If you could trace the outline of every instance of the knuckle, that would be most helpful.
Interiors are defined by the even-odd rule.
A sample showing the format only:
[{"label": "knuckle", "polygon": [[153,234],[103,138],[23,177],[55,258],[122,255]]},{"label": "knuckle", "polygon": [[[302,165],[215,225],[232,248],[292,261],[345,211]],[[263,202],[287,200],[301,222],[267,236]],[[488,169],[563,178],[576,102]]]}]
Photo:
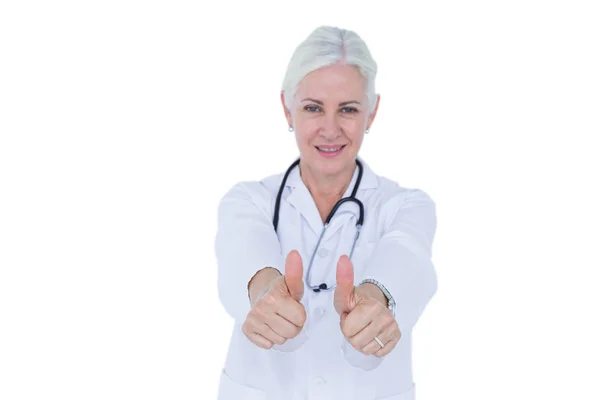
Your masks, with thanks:
[{"label": "knuckle", "polygon": [[385,347],[387,347],[394,346],[396,342],[395,343],[396,336],[394,335],[390,337],[385,341],[384,342]]},{"label": "knuckle", "polygon": [[295,337],[302,331],[303,327],[304,326],[299,326],[291,324],[290,325],[286,327],[285,331],[286,337],[290,338],[290,339]]},{"label": "knuckle", "polygon": [[266,316],[267,312],[266,308],[264,303],[258,306],[255,311],[255,317],[256,315],[259,319],[263,319]]},{"label": "knuckle", "polygon": [[304,325],[306,321],[307,317],[307,315],[306,311],[303,306],[300,306],[299,314],[299,318],[301,325]]},{"label": "knuckle", "polygon": [[302,328],[306,322],[306,315],[303,313],[296,313],[290,321],[294,321],[293,323],[295,327],[299,327]]},{"label": "knuckle", "polygon": [[272,306],[276,305],[278,301],[278,297],[271,291],[268,291],[263,298],[263,302],[268,305]]},{"label": "knuckle", "polygon": [[384,308],[383,304],[382,304],[377,300],[373,300],[369,305],[369,311],[372,313],[380,313],[382,309],[383,308]]},{"label": "knuckle", "polygon": [[285,337],[287,339],[292,339],[297,336],[300,332],[302,328],[299,327],[294,325],[289,325],[291,326],[287,326],[284,328],[282,330],[281,336]]},{"label": "knuckle", "polygon": [[258,304],[251,310],[252,317],[260,321],[264,319],[265,313],[263,309],[260,304]]},{"label": "knuckle", "polygon": [[270,329],[266,324],[260,324],[257,330],[257,332],[264,336],[265,335],[266,335],[269,333]]},{"label": "knuckle", "polygon": [[268,343],[260,345],[259,346],[264,349],[268,349],[267,350],[272,348],[273,344],[272,342],[268,341]]},{"label": "knuckle", "polygon": [[287,341],[286,338],[280,336],[276,338],[276,342],[278,345],[282,345]]},{"label": "knuckle", "polygon": [[258,347],[263,348],[264,348],[265,344],[263,341],[259,340],[257,336],[253,335],[251,335],[248,337],[251,342]]},{"label": "knuckle", "polygon": [[248,338],[249,334],[249,331],[248,320],[246,320],[242,326],[242,331]]},{"label": "knuckle", "polygon": [[269,340],[265,338],[264,337],[259,339],[259,337],[255,336],[251,341],[257,346],[264,349],[270,349],[273,345],[273,343]]},{"label": "knuckle", "polygon": [[344,323],[342,323],[341,326],[341,330],[344,336],[347,338],[350,336],[350,331],[348,327],[348,324]]},{"label": "knuckle", "polygon": [[365,343],[357,340],[354,340],[354,347],[361,352],[365,354],[368,349],[365,348]]},{"label": "knuckle", "polygon": [[294,337],[298,336],[302,329],[303,328],[297,327],[296,327],[292,330],[291,334],[291,338],[295,338]]},{"label": "knuckle", "polygon": [[252,313],[247,316],[247,317],[242,326],[242,329],[249,334],[250,333],[254,330],[254,326],[256,325],[256,317]]},{"label": "knuckle", "polygon": [[278,334],[282,337],[286,339],[290,339],[294,338],[297,334],[295,329],[288,328],[286,327]]},{"label": "knuckle", "polygon": [[381,330],[385,330],[385,329],[389,330],[391,328],[393,321],[394,323],[393,317],[391,317],[386,313],[382,313],[377,316],[377,320],[381,328]]},{"label": "knuckle", "polygon": [[370,346],[367,346],[363,348],[363,353],[367,355],[371,355],[374,354],[375,350],[374,348]]},{"label": "knuckle", "polygon": [[385,319],[386,324],[391,324],[396,322],[394,317],[391,312],[387,309],[386,308],[386,312],[384,316],[384,321]]},{"label": "knuckle", "polygon": [[378,351],[374,354],[378,357],[382,357],[386,355],[390,352],[391,348],[392,347],[387,346],[386,347],[378,349]]}]

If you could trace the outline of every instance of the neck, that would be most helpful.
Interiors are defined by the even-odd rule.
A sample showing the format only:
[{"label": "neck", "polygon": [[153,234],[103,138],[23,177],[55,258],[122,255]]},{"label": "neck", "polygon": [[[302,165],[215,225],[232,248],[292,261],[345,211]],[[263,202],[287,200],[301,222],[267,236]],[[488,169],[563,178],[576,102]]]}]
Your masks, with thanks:
[{"label": "neck", "polygon": [[344,194],[350,184],[356,165],[355,163],[341,171],[339,174],[333,175],[327,175],[317,174],[304,164],[301,161],[300,166],[300,170],[301,178],[304,183],[313,197],[321,199],[335,200],[336,201],[343,197]]}]

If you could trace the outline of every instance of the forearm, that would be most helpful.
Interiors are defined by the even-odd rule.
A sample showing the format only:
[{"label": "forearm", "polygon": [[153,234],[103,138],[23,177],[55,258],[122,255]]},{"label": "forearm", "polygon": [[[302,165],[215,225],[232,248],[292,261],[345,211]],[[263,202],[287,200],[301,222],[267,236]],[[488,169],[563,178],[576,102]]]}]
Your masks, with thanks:
[{"label": "forearm", "polygon": [[437,223],[436,218],[435,203],[424,191],[414,190],[403,198],[398,198],[382,211],[383,218],[391,221],[380,239],[363,272],[361,279],[372,278],[384,286],[394,300],[395,306],[395,316],[402,333],[412,330],[426,306],[437,290],[437,276],[432,260],[432,246]]},{"label": "forearm", "polygon": [[[435,203],[424,191],[414,190],[407,194],[393,198],[379,215],[386,223],[386,227],[365,267],[358,279],[372,279],[380,283],[389,293],[394,303],[394,314],[401,336],[408,336],[437,289],[437,276],[432,260],[432,245],[436,227]],[[343,348],[346,359],[351,365],[366,370],[376,368],[379,364],[376,357],[366,356],[353,348],[349,343],[345,342]],[[387,306],[387,299],[376,285],[364,284],[364,290]]]},{"label": "forearm", "polygon": [[428,256],[416,254],[399,246],[395,248],[390,247],[386,253],[395,256],[386,260],[376,257],[380,264],[376,267],[367,269],[365,277],[374,279],[381,283],[389,291],[395,302],[395,316],[402,334],[411,331],[437,289],[437,279],[434,267]]},{"label": "forearm", "polygon": [[251,308],[249,297],[249,283],[256,274],[267,266],[281,270],[283,262],[279,240],[267,215],[265,210],[259,209],[243,185],[235,185],[224,197],[221,201],[219,207],[218,229],[215,241],[215,248],[218,270],[218,287],[219,297],[225,309],[234,320],[239,323],[243,322]]}]

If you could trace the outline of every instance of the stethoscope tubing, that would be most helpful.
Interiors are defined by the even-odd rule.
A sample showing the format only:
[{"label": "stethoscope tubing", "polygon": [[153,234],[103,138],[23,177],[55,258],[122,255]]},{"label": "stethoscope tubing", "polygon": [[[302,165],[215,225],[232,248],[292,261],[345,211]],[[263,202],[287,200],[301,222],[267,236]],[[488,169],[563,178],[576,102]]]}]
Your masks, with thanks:
[{"label": "stethoscope tubing", "polygon": [[[353,202],[359,206],[359,217],[356,224],[357,230],[349,256],[351,260],[364,220],[364,206],[361,201],[355,197],[359,186],[362,179],[363,169],[362,163],[356,158],[356,163],[359,169],[357,179],[350,197],[340,199],[334,206],[326,218],[323,228],[311,256],[307,270],[307,282],[309,287],[316,292],[333,290],[338,285],[329,286],[324,283],[316,286],[310,285],[310,277],[314,259],[326,230],[339,207],[346,202]],[[299,157],[288,169],[285,173],[277,195],[273,220],[274,229],[277,232],[281,199],[285,184],[290,173],[301,161]]]}]

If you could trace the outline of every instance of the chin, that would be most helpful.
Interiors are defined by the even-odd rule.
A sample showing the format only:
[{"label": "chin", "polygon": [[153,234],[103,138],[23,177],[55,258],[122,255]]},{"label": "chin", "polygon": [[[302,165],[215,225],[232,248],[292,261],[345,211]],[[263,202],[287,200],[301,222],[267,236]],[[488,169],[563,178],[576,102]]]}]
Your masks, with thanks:
[{"label": "chin", "polygon": [[350,163],[354,163],[354,159],[351,155],[345,154],[340,154],[340,156],[330,159],[324,158],[319,155],[316,156],[316,162],[312,164],[317,167],[320,172],[326,175],[335,175],[342,172],[348,167]]}]

